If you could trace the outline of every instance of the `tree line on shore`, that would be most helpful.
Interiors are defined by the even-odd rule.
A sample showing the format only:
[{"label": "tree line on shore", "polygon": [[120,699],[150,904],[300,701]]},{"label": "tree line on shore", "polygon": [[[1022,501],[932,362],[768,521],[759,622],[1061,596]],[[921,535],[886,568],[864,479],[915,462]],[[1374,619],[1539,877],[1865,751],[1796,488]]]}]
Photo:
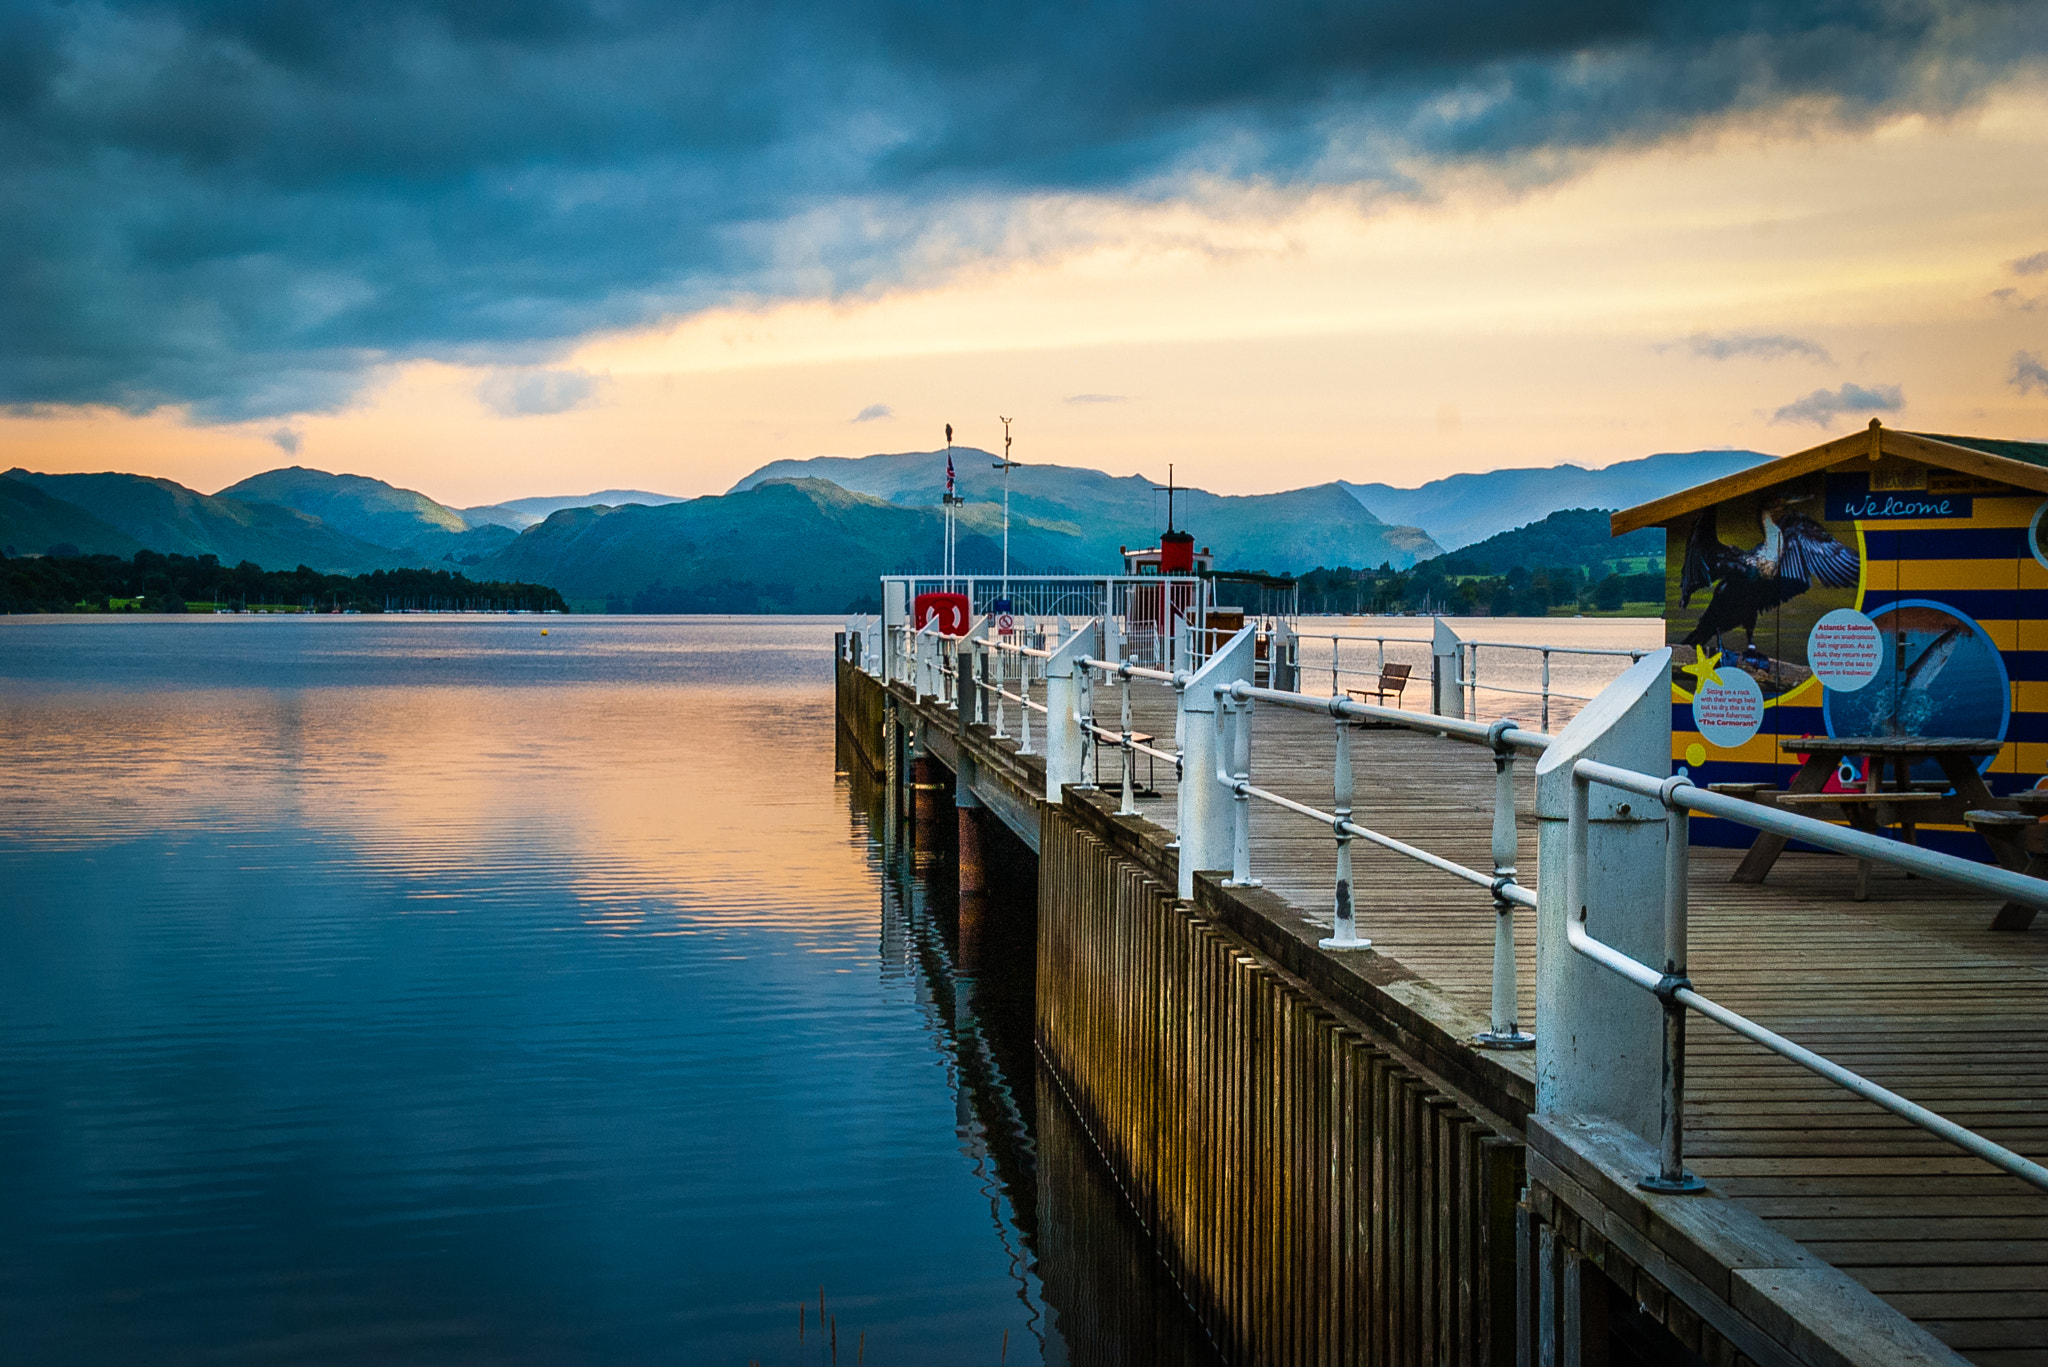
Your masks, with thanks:
[{"label": "tree line on shore", "polygon": [[1383,563],[1378,569],[1318,568],[1299,580],[1299,610],[1305,613],[1382,614],[1429,611],[1443,615],[1546,616],[1559,607],[1584,612],[1621,612],[1627,604],[1655,604],[1660,611],[1665,595],[1665,573],[1605,573],[1576,566],[1511,567],[1500,573],[1471,573],[1452,556],[1424,561],[1405,571]]},{"label": "tree line on shore", "polygon": [[0,613],[117,612],[184,613],[197,603],[210,608],[283,608],[374,613],[406,610],[567,611],[566,603],[555,589],[529,582],[473,581],[459,572],[416,568],[381,570],[359,575],[325,574],[302,565],[291,571],[267,571],[249,560],[228,568],[210,554],[196,557],[142,550],[129,559],[108,555],[50,555],[0,560]]}]

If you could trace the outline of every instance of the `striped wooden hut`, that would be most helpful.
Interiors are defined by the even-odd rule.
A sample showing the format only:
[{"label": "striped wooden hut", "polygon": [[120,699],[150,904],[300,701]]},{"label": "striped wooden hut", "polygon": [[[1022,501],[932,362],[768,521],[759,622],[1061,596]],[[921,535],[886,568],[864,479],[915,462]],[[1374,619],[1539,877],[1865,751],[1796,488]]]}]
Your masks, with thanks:
[{"label": "striped wooden hut", "polygon": [[[1667,533],[1666,639],[1673,648],[1674,761],[1702,783],[1759,783],[1782,789],[1802,761],[1797,739],[1817,737],[1976,737],[2001,743],[1980,761],[1988,787],[2001,795],[2042,784],[2048,765],[2048,554],[2042,522],[2048,506],[2048,444],[1894,431],[1873,420],[1867,429],[1613,515],[1613,534],[1662,525]],[[1964,827],[1948,823],[1915,832],[1922,843],[1984,859],[1987,847]],[[1694,827],[1698,843],[1748,844],[1753,832],[1703,820]],[[1867,777],[1847,755],[1826,791],[1853,790]],[[1939,790],[1940,768],[1916,763],[1910,774],[1922,790]]]}]

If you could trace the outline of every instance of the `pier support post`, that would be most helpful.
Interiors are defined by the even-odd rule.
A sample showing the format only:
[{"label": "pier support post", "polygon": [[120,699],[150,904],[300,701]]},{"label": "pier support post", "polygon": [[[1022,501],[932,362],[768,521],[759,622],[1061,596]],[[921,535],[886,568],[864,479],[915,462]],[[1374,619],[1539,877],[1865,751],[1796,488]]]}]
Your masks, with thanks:
[{"label": "pier support post", "polygon": [[987,907],[983,841],[984,805],[969,787],[964,773],[955,781],[954,798],[957,813],[958,943],[957,969],[963,974],[976,974],[980,972]]},{"label": "pier support post", "polygon": [[[1566,896],[1573,765],[1586,758],[1656,776],[1669,773],[1671,748],[1670,652],[1667,648],[1647,656],[1610,685],[1564,729],[1540,759],[1536,779],[1539,848],[1536,1081],[1536,1111],[1604,1117],[1620,1122],[1653,1144],[1660,1133],[1663,1014],[1657,999],[1571,950],[1566,918],[1578,913]],[[1656,803],[1596,785],[1590,793],[1590,826],[1583,879],[1585,925],[1592,935],[1644,963],[1662,963],[1666,862],[1664,814]]]},{"label": "pier support post", "polygon": [[941,787],[938,780],[939,768],[937,762],[921,754],[913,763],[914,786],[913,817],[921,829],[929,826],[939,815]]},{"label": "pier support post", "polygon": [[1199,869],[1226,869],[1231,866],[1235,793],[1217,779],[1220,737],[1216,716],[1220,703],[1214,692],[1217,687],[1251,679],[1255,661],[1254,630],[1247,626],[1216,650],[1180,691],[1178,737],[1180,742],[1178,896],[1184,899],[1194,896],[1193,874]]}]

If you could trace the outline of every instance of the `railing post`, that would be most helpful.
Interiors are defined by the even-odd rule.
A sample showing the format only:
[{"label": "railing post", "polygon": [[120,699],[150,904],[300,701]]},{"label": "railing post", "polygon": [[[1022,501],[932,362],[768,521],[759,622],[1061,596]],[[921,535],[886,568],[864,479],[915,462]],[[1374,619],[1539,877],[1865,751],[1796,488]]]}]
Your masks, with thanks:
[{"label": "railing post", "polygon": [[901,578],[884,578],[882,582],[881,643],[883,652],[882,675],[886,682],[898,682],[903,667],[899,661],[904,643],[898,639],[898,631],[908,624],[909,607],[908,581]]},{"label": "railing post", "polygon": [[1099,622],[1090,619],[1076,628],[1062,619],[1063,641],[1046,662],[1046,802],[1060,802],[1064,784],[1088,785],[1087,764],[1089,749],[1092,701],[1087,695],[1087,670],[1078,663],[1099,649]]},{"label": "railing post", "polygon": [[1541,704],[1542,712],[1540,725],[1543,732],[1548,734],[1550,727],[1551,681],[1551,650],[1546,646],[1541,653],[1542,678],[1541,683]]},{"label": "railing post", "polygon": [[1250,874],[1250,724],[1253,704],[1250,699],[1237,699],[1230,694],[1230,685],[1217,685],[1217,780],[1228,787],[1232,797],[1231,877],[1223,882],[1224,887],[1255,887],[1262,885]]},{"label": "railing post", "polygon": [[1432,713],[1461,719],[1465,715],[1460,664],[1462,641],[1440,617],[1433,620],[1432,661]]},{"label": "railing post", "polygon": [[1238,632],[1181,685],[1177,735],[1180,752],[1178,818],[1178,896],[1193,898],[1195,871],[1230,866],[1232,834],[1231,789],[1217,778],[1223,760],[1218,748],[1216,687],[1251,679],[1254,646],[1250,627]]},{"label": "railing post", "polygon": [[1516,885],[1519,842],[1515,811],[1514,778],[1515,751],[1505,740],[1506,731],[1517,728],[1513,720],[1503,718],[1488,728],[1496,769],[1492,846],[1494,909],[1496,913],[1490,1029],[1473,1037],[1484,1048],[1515,1050],[1535,1047],[1535,1036],[1519,1029],[1518,976],[1514,938],[1514,904],[1504,895],[1507,887]]},{"label": "railing post", "polygon": [[985,724],[988,716],[987,697],[982,685],[988,637],[993,627],[993,617],[985,614],[972,622],[965,637],[961,642],[957,666],[960,694],[961,723],[963,728],[972,724]]},{"label": "railing post", "polygon": [[1120,661],[1118,671],[1121,688],[1120,711],[1120,741],[1122,800],[1117,816],[1138,815],[1134,803],[1134,782],[1135,762],[1130,697],[1130,665],[1128,661]]},{"label": "railing post", "polygon": [[1300,686],[1298,639],[1286,618],[1276,618],[1269,636],[1269,677],[1274,688],[1286,691],[1298,691]]},{"label": "railing post", "polygon": [[1353,814],[1354,782],[1351,748],[1351,725],[1339,710],[1343,700],[1341,693],[1332,699],[1331,706],[1336,725],[1333,765],[1333,831],[1336,843],[1336,865],[1333,896],[1333,934],[1319,941],[1320,947],[1329,950],[1369,948],[1372,941],[1358,937],[1356,930],[1350,818]]},{"label": "railing post", "polygon": [[1687,1007],[1675,997],[1678,988],[1690,986],[1687,975],[1687,913],[1689,865],[1689,813],[1668,800],[1671,782],[1667,780],[1663,978],[1657,992],[1664,1018],[1660,1100],[1659,1171],[1638,1181],[1643,1189],[1674,1194],[1694,1194],[1705,1190],[1705,1182],[1685,1170],[1683,1163],[1684,1059]]},{"label": "railing post", "polygon": [[1004,677],[1003,662],[1009,652],[1003,648],[1008,642],[996,641],[989,652],[989,664],[992,675],[993,692],[996,710],[993,734],[996,738],[1007,739],[1006,720],[1006,698],[1003,691]]},{"label": "railing post", "polygon": [[1029,696],[1029,687],[1032,661],[1034,657],[1020,652],[1018,658],[1019,667],[1018,694],[1020,702],[1019,754],[1033,754],[1031,740],[1031,712]]},{"label": "railing post", "polygon": [[1610,684],[1558,734],[1536,766],[1539,865],[1546,871],[1538,886],[1536,1108],[1538,1112],[1598,1116],[1618,1121],[1654,1145],[1661,1130],[1660,1060],[1665,1030],[1658,1000],[1570,948],[1567,918],[1579,918],[1591,935],[1646,964],[1660,958],[1666,878],[1665,817],[1642,799],[1602,787],[1588,799],[1585,851],[1574,859],[1571,825],[1575,764],[1588,758],[1650,775],[1669,773],[1671,751],[1670,651],[1655,651]]}]

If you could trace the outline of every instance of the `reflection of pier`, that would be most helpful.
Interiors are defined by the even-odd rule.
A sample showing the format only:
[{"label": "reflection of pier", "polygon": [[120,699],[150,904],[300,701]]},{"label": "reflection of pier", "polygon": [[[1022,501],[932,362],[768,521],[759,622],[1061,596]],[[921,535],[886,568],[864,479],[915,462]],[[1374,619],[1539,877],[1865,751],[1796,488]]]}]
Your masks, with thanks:
[{"label": "reflection of pier", "polygon": [[[891,818],[884,793],[854,754],[849,776],[857,809],[867,814],[881,886],[881,972],[911,982],[954,1093],[960,1150],[980,1179],[998,1240],[1009,1252],[1025,1328],[1048,1362],[1194,1367],[1214,1362],[1214,1352],[1181,1301],[1159,1260],[1031,1050],[1034,888],[1029,867],[996,851],[988,856],[997,878],[978,906],[964,906],[955,888],[959,852],[944,827],[915,821],[912,803]],[[977,963],[964,965],[959,950],[982,919]]]},{"label": "reflection of pier", "polygon": [[[1764,886],[1730,884],[1737,852],[1702,849],[1671,865],[1660,785],[1671,752],[1661,656],[1628,675],[1641,696],[1604,699],[1566,736],[1638,788],[1588,787],[1587,918],[1572,929],[1564,912],[1572,763],[1541,802],[1535,778],[1552,738],[1461,745],[1384,718],[1346,730],[1356,795],[1335,799],[1339,727],[1327,703],[1249,686],[1207,698],[1140,677],[1130,685],[1131,729],[1184,740],[1182,785],[1152,798],[1079,788],[1083,717],[1119,773],[1121,685],[1083,645],[1034,657],[1035,754],[993,733],[967,655],[937,687],[913,677],[886,682],[841,661],[841,712],[877,771],[911,769],[1028,833],[1041,858],[1038,1040],[1191,1300],[1236,1361],[1681,1362],[2028,1362],[2048,1354],[2048,1195],[2013,1174],[2048,1153],[2048,1021],[2037,1002],[2048,950],[1988,926],[2002,895],[1905,875],[1916,853],[1887,842],[1866,904],[1852,901],[1852,860],[1794,850]],[[1695,1014],[1679,1042],[1682,1090],[1664,1088],[1665,1020],[1654,982],[1680,1022],[1708,1007],[1807,1046],[1864,1085],[1859,1093]],[[1371,950],[1326,951],[1340,847],[1328,819],[1331,806],[1352,806],[1350,897]],[[1618,977],[1627,960],[1665,964],[1667,889],[1684,886],[1676,976]],[[1975,1151],[1873,1102],[1874,1083],[1961,1125]],[[1672,1140],[1705,1194],[1661,1195],[1637,1184],[1668,1169]],[[1481,1049],[1474,1035],[1536,1033],[1531,1051]],[[1685,1104],[1682,1135],[1660,1125],[1672,1095]],[[1709,795],[1686,789],[1694,809],[1738,821]]]}]

